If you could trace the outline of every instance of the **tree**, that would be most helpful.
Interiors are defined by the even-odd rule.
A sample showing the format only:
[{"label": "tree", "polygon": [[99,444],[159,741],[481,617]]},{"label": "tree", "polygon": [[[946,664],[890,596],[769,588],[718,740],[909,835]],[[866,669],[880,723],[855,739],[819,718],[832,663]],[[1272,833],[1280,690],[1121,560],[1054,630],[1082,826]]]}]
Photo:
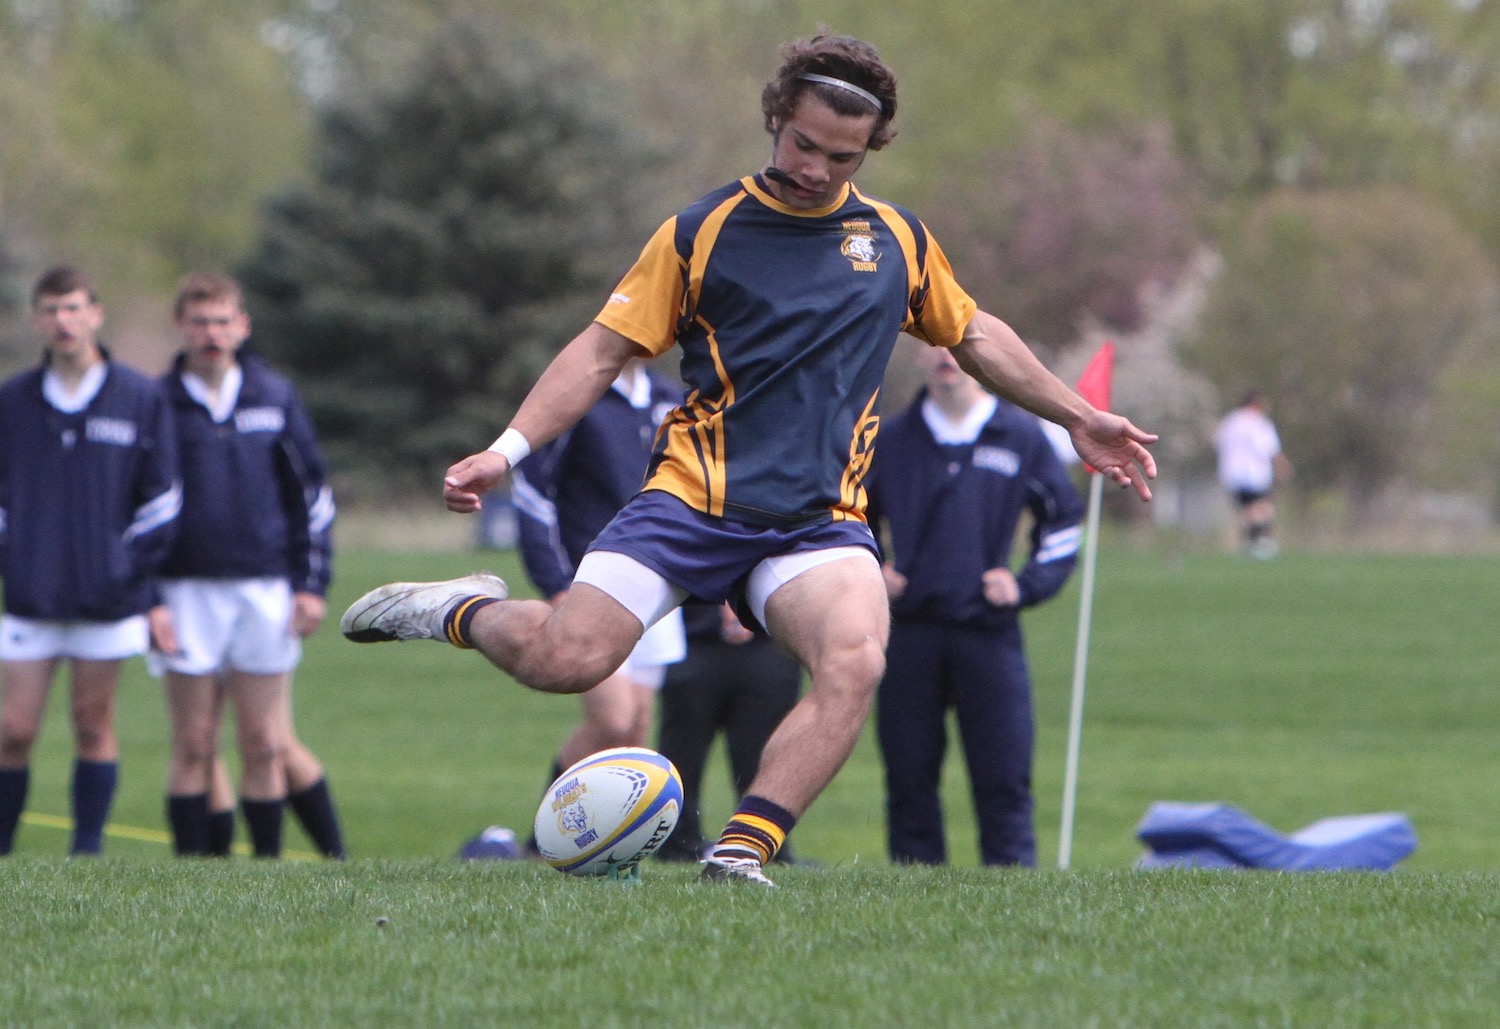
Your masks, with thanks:
[{"label": "tree", "polygon": [[1452,354],[1495,335],[1496,268],[1470,233],[1438,206],[1391,188],[1324,192],[1281,190],[1257,205],[1230,238],[1221,275],[1198,335],[1184,352],[1230,397],[1255,386],[1271,394],[1286,447],[1299,468],[1299,481],[1313,489],[1342,488],[1356,522],[1366,515],[1382,488],[1430,454],[1423,448],[1434,390]]},{"label": "tree", "polygon": [[1083,324],[1090,319],[1113,331],[1137,331],[1145,318],[1145,293],[1169,287],[1201,245],[1197,211],[1202,191],[1186,164],[1173,154],[1166,126],[1085,135],[1040,117],[1014,149],[990,155],[984,179],[949,182],[944,206],[928,219],[982,307],[999,312],[1029,341],[1055,348],[1076,339]]},{"label": "tree", "polygon": [[319,119],[312,183],[288,188],[268,203],[257,248],[241,265],[255,319],[257,345],[294,371],[335,466],[396,487],[431,483],[434,472],[494,438],[547,360],[592,316],[645,237],[652,155],[638,140],[613,88],[580,60],[555,57],[494,21],[459,20],[432,36],[410,66],[387,81],[351,81]]},{"label": "tree", "polygon": [[0,123],[6,126],[0,146],[0,217],[17,238],[33,240],[43,263],[64,257],[94,268],[109,296],[131,296],[143,290],[166,290],[187,267],[227,262],[249,239],[255,198],[291,173],[301,155],[307,116],[278,55],[259,43],[256,30],[278,0],[207,6],[192,0],[119,0],[113,3],[58,0],[47,4],[5,4],[0,10]]}]

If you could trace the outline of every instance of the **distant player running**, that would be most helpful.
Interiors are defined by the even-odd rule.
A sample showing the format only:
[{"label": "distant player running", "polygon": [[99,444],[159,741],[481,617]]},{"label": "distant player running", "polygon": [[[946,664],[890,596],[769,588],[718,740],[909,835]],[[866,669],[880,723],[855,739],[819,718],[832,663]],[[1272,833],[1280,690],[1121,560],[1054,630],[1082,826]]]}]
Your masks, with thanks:
[{"label": "distant player running", "polygon": [[621,664],[645,628],[688,599],[734,602],[744,618],[762,625],[809,669],[810,688],[766,744],[758,775],[705,862],[704,877],[768,883],[761,868],[844,763],[859,736],[884,666],[889,611],[861,483],[874,451],[881,377],[900,331],[951,349],[964,368],[1006,398],[1068,428],[1083,459],[1147,499],[1155,465],[1145,446],[1157,439],[1118,416],[1095,409],[1045,369],[1009,326],[980,310],[954,280],[942,251],[915,215],[859,192],[849,181],[867,154],[891,141],[896,79],[869,44],[847,37],[823,36],[790,44],[761,101],[773,151],[768,166],[701,199],[660,227],[595,320],[553,360],[496,444],[451,466],[443,484],[448,509],[468,514],[529,450],[558,436],[586,412],[631,358],[682,347],[681,374],[691,389],[659,437],[645,487],[600,534],[562,604],[507,600],[504,584],[488,574],[429,584],[393,584],[373,590],[347,610],[341,628],[354,641],[434,638],[473,648],[532,689],[559,693],[584,692]]}]

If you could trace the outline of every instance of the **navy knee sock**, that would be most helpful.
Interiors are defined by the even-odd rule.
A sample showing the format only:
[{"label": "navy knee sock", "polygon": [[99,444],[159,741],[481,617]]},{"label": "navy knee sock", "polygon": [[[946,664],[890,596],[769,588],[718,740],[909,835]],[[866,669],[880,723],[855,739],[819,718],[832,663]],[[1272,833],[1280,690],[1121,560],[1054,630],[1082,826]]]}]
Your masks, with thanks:
[{"label": "navy knee sock", "polygon": [[279,799],[271,800],[253,800],[242,798],[240,803],[249,831],[253,853],[256,857],[271,858],[280,858],[281,850],[283,813],[283,801]]},{"label": "navy knee sock", "polygon": [[72,784],[72,803],[75,826],[70,853],[76,855],[94,855],[102,852],[103,833],[118,781],[118,763],[76,759]]},{"label": "navy knee sock", "polygon": [[208,793],[168,795],[166,805],[168,823],[173,837],[174,853],[178,856],[201,856],[207,854],[209,824]]},{"label": "navy knee sock", "polygon": [[0,769],[0,855],[7,855],[11,853],[18,824],[25,806],[29,785],[29,766],[16,769]]},{"label": "navy knee sock", "polygon": [[235,809],[229,808],[208,812],[206,854],[211,857],[221,857],[226,858],[231,855],[235,831]]},{"label": "navy knee sock", "polygon": [[309,837],[325,856],[334,859],[342,859],[346,857],[339,821],[325,776],[308,788],[288,795],[287,800],[298,820]]}]

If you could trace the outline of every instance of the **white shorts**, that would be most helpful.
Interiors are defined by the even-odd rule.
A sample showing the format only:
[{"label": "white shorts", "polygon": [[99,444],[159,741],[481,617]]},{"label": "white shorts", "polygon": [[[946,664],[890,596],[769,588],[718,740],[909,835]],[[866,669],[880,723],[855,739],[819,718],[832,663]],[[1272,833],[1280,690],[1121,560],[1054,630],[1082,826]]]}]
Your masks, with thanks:
[{"label": "white shorts", "polygon": [[[650,627],[685,601],[688,593],[632,557],[618,552],[595,550],[584,554],[573,582],[586,582],[603,591],[622,604],[646,626]],[[872,562],[877,561],[869,549],[859,546],[841,546],[774,556],[761,561],[750,574],[746,590],[746,599],[754,616],[764,626],[768,599],[781,586],[810,569],[848,557],[861,556]]]},{"label": "white shorts", "polygon": [[176,656],[153,651],[148,656],[148,667],[155,676],[167,671],[199,676],[230,670],[271,676],[292,671],[301,659],[301,641],[292,629],[293,595],[289,582],[281,577],[242,579],[187,578],[161,581],[163,600],[171,611],[181,651]]},{"label": "white shorts", "polygon": [[149,625],[145,615],[139,615],[113,622],[65,621],[35,620],[7,614],[0,616],[0,660],[19,661],[70,658],[89,660],[119,660],[145,653],[149,646]]},{"label": "white shorts", "polygon": [[684,627],[680,609],[670,612],[647,629],[619,670],[637,683],[658,690],[664,681],[667,666],[682,661],[686,655],[686,645]]}]

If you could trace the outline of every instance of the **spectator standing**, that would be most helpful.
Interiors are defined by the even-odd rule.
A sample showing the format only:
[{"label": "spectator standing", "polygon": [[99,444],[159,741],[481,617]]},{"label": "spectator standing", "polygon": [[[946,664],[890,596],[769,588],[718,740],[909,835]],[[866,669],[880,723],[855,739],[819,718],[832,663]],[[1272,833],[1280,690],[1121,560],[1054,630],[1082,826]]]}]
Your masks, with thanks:
[{"label": "spectator standing", "polygon": [[173,427],[157,383],[112,359],[97,339],[105,316],[94,284],[82,271],[64,266],[48,270],[37,279],[31,298],[31,323],[45,346],[43,365],[12,378],[0,388],[0,574],[4,581],[4,614],[0,621],[0,854],[10,854],[29,789],[31,752],[40,731],[53,679],[60,664],[69,664],[75,755],[70,791],[74,825],[70,851],[74,855],[98,855],[117,783],[119,749],[114,725],[119,678],[124,660],[148,649],[148,611],[155,599],[153,576],[172,542],[181,502]]},{"label": "spectator standing", "polygon": [[[871,525],[889,539],[883,570],[893,614],[886,670],[877,692],[878,741],[885,769],[888,849],[893,862],[941,864],[948,860],[940,795],[949,710],[954,711],[969,774],[982,864],[1035,866],[1031,778],[1034,730],[1031,687],[1019,612],[1056,595],[1073,570],[1080,542],[1083,504],[1036,417],[990,395],[960,368],[949,351],[929,348],[922,353],[926,385],[910,406],[885,424],[869,483]],[[1019,573],[1011,572],[1011,550],[1024,514],[1032,516],[1027,561]]]},{"label": "spectator standing", "polygon": [[241,756],[240,803],[256,857],[280,856],[284,805],[289,799],[322,851],[342,857],[341,832],[325,777],[288,796],[286,761],[294,740],[290,714],[292,673],[301,658],[301,639],[317,629],[325,615],[325,595],[331,576],[331,532],[336,510],[312,426],[291,383],[244,349],[252,328],[238,282],[226,275],[194,272],[179,284],[173,318],[184,347],[163,382],[180,440],[183,505],[181,532],[162,570],[163,605],[151,612],[160,650],[152,654],[153,668],[163,675],[172,732],[166,807],[177,854],[209,854],[210,798],[224,701],[234,707],[237,745]]}]

